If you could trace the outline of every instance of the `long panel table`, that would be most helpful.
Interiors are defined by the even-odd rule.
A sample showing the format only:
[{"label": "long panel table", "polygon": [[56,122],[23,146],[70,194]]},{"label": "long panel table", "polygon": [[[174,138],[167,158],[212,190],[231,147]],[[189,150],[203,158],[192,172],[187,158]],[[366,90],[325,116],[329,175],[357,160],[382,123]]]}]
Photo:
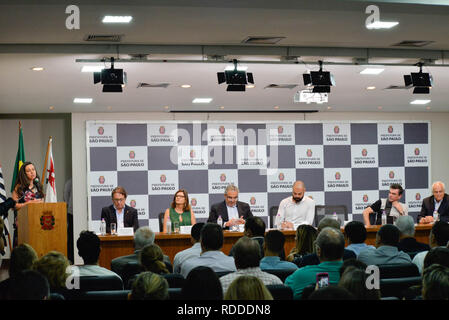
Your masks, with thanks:
[{"label": "long panel table", "polygon": [[[100,236],[101,246],[101,251],[99,261],[100,266],[110,269],[110,264],[111,260],[117,257],[132,254],[134,251],[134,245],[133,236],[104,235],[106,236]],[[192,244],[189,234],[172,234],[156,233],[155,243],[159,245],[164,253],[169,256],[172,262],[176,253],[190,247]],[[236,232],[224,231],[224,244],[222,250],[225,254],[229,254],[232,247],[239,238],[243,236],[243,232]],[[428,243],[429,234],[432,225],[418,225],[414,228],[416,229],[415,237],[419,242]],[[284,247],[286,255],[295,245],[295,231],[291,230],[283,230],[286,240]],[[367,239],[365,243],[375,245],[376,234],[381,226],[374,226],[367,229]]]}]

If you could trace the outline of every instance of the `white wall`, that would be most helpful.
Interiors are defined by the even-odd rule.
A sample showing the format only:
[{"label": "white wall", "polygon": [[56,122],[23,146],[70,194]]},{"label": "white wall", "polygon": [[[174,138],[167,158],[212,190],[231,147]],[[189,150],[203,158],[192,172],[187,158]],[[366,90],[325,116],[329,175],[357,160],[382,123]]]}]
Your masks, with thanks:
[{"label": "white wall", "polygon": [[[85,121],[90,120],[119,120],[142,121],[190,120],[211,121],[217,120],[228,121],[236,120],[241,121],[251,121],[266,120],[279,121],[286,120],[290,121],[345,120],[361,121],[388,120],[404,120],[431,121],[431,181],[441,180],[449,184],[449,113],[388,113],[384,112],[372,113],[351,113],[326,112],[309,114],[299,113],[294,114],[290,113],[212,113],[185,114],[153,113],[72,113],[72,153],[73,175],[74,236],[75,241],[81,231],[88,228],[87,180],[86,130]],[[82,259],[78,257],[75,249],[75,263],[82,263]]]}]

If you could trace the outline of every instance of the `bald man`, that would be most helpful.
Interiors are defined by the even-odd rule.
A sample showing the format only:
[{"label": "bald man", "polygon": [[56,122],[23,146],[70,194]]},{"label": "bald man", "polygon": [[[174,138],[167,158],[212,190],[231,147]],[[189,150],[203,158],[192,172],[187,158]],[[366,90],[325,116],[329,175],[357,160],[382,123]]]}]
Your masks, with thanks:
[{"label": "bald man", "polygon": [[439,181],[432,184],[432,191],[433,195],[424,199],[422,203],[421,211],[417,218],[419,224],[430,224],[434,222],[433,213],[437,211],[439,215],[439,219],[447,223],[449,222],[449,195],[445,193],[445,186],[443,182]]},{"label": "bald man", "polygon": [[315,201],[305,195],[306,188],[302,181],[297,181],[293,184],[292,191],[292,196],[282,200],[280,203],[275,223],[278,229],[285,229],[296,230],[297,226],[304,224],[312,225],[315,217]]}]

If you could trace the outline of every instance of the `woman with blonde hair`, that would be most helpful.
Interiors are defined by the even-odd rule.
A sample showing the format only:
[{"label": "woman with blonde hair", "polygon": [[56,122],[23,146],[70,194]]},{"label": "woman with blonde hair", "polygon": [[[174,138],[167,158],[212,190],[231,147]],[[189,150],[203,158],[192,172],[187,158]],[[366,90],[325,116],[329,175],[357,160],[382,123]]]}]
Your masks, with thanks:
[{"label": "woman with blonde hair", "polygon": [[292,262],[296,259],[300,259],[303,256],[314,252],[314,243],[316,239],[318,233],[316,229],[312,226],[308,225],[299,225],[296,230],[295,241],[295,248],[294,246],[285,260]]},{"label": "woman with blonde hair", "polygon": [[61,253],[56,251],[51,251],[43,256],[33,263],[32,269],[37,271],[46,277],[49,283],[51,292],[58,292],[63,291],[66,287],[66,280],[71,273],[67,273],[67,269],[69,266],[69,262],[67,258]]},{"label": "woman with blonde hair", "polygon": [[144,247],[141,251],[139,257],[140,263],[146,271],[150,271],[157,274],[168,274],[169,272],[163,260],[163,253],[161,249],[158,245],[154,244],[149,244]]},{"label": "woman with blonde hair", "polygon": [[233,281],[230,285],[224,297],[224,300],[273,300],[272,295],[264,284],[259,278],[252,276],[240,276]]},{"label": "woman with blonde hair", "polygon": [[190,226],[196,224],[196,221],[194,213],[190,205],[187,191],[183,189],[179,189],[175,194],[172,202],[170,208],[167,208],[164,215],[163,224],[163,233],[167,233],[167,222],[169,218],[171,221],[171,232],[175,231],[174,230],[174,224],[177,223],[179,227],[182,226]]},{"label": "woman with blonde hair", "polygon": [[132,285],[132,289],[128,296],[128,300],[167,300],[169,297],[168,290],[169,286],[167,280],[161,276],[149,271],[140,273]]}]

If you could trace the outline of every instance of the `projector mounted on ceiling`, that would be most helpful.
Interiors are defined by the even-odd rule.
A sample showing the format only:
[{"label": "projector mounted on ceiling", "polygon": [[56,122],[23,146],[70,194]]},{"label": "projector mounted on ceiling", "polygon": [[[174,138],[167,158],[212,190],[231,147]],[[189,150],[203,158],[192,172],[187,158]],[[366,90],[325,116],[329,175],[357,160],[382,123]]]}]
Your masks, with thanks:
[{"label": "projector mounted on ceiling", "polygon": [[328,72],[322,70],[323,61],[320,60],[319,63],[320,68],[319,71],[312,71],[308,73],[303,74],[304,85],[308,87],[313,87],[312,92],[315,93],[330,93],[330,86],[335,86],[335,82],[333,76]]},{"label": "projector mounted on ceiling", "polygon": [[248,73],[244,70],[240,70],[237,66],[237,60],[233,59],[234,69],[228,70],[223,71],[225,72],[217,72],[218,84],[226,82],[227,86],[227,91],[245,91],[248,83],[254,84],[254,79],[252,73]]},{"label": "projector mounted on ceiling", "polygon": [[431,88],[433,84],[433,80],[432,76],[428,73],[423,73],[422,70],[423,63],[421,62],[420,62],[416,64],[420,69],[418,73],[412,73],[409,75],[404,75],[404,78],[405,86],[409,88],[410,87],[414,87],[413,95],[414,94],[429,94],[430,92],[430,88]]},{"label": "projector mounted on ceiling", "polygon": [[103,92],[123,92],[123,87],[126,83],[126,72],[123,72],[123,69],[114,69],[114,59],[115,58],[111,57],[111,69],[104,69],[100,72],[94,72],[94,84],[101,82],[103,85]]}]

